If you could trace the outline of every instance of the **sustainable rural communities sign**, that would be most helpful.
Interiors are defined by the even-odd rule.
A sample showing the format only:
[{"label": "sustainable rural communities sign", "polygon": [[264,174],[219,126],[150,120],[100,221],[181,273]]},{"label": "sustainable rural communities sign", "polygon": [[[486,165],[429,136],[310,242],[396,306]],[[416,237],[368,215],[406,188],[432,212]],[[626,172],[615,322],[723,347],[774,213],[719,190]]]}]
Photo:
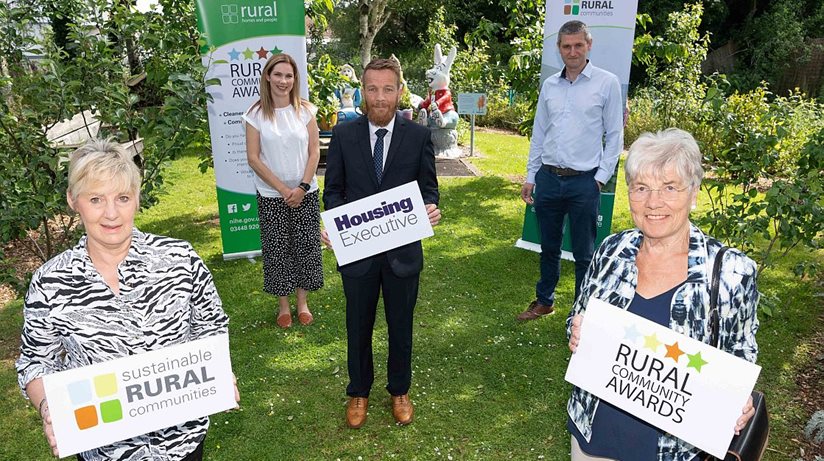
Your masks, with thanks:
[{"label": "sustainable rural communities sign", "polygon": [[45,376],[43,380],[59,454],[64,457],[157,430],[179,424],[235,407],[233,378],[230,359],[228,333],[201,339],[178,345],[69,370]]}]

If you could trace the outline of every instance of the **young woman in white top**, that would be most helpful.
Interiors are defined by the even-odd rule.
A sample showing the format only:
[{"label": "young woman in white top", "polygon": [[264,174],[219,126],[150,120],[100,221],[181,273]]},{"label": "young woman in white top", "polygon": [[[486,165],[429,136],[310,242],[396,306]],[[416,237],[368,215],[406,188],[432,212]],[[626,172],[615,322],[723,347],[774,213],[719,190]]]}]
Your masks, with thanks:
[{"label": "young woman in white top", "polygon": [[269,58],[262,71],[260,83],[260,99],[249,108],[243,117],[246,123],[246,142],[248,162],[255,174],[263,260],[264,291],[279,297],[279,309],[277,324],[282,328],[289,328],[292,323],[289,294],[296,293],[298,321],[305,326],[314,321],[307,302],[307,292],[323,287],[323,273],[320,234],[319,192],[315,174],[319,159],[319,132],[315,116],[317,109],[310,103],[299,96],[299,78],[297,66],[293,58],[286,54],[276,54]]}]

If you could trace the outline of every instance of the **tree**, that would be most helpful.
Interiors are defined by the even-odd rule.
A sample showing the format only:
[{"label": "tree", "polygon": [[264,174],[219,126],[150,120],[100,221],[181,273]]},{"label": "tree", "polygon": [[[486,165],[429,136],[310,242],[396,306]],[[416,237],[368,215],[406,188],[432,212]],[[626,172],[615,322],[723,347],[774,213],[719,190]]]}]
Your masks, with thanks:
[{"label": "tree", "polygon": [[390,17],[391,13],[387,8],[389,0],[359,0],[358,4],[359,18],[359,45],[361,64],[365,67],[371,60],[371,51],[375,37]]},{"label": "tree", "polygon": [[[0,186],[0,244],[17,239],[33,256],[44,262],[76,241],[77,227],[66,206],[66,159],[70,148],[60,147],[49,140],[48,132],[52,127],[76,114],[93,113],[101,123],[100,137],[111,137],[120,142],[142,140],[145,147],[142,153],[141,205],[147,207],[153,204],[163,180],[163,165],[186,152],[209,153],[204,72],[199,50],[202,43],[196,34],[193,4],[174,0],[159,0],[164,12],[142,14],[122,0],[91,0],[65,22],[69,32],[57,43],[42,2],[0,3],[0,27],[10,35],[0,34],[0,55],[5,59],[0,77]],[[15,262],[0,257],[0,281],[11,282],[19,290],[27,275],[16,271]],[[25,32],[34,24],[45,25],[40,40]],[[142,83],[135,87],[131,65],[140,65]],[[26,57],[31,52],[43,57],[34,63]],[[130,49],[140,62],[129,62]],[[68,60],[65,48],[71,46],[73,57]],[[101,11],[109,12],[104,22]],[[133,37],[129,46],[126,37]]]}]

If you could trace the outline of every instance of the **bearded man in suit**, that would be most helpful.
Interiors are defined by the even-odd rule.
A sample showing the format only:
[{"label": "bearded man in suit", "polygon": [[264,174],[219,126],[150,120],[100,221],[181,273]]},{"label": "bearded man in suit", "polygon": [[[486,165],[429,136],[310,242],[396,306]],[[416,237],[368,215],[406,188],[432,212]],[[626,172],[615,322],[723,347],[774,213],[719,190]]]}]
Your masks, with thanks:
[{"label": "bearded man in suit", "polygon": [[[418,184],[431,224],[436,225],[442,216],[437,206],[439,198],[433,146],[429,129],[396,115],[401,92],[401,69],[397,62],[387,59],[374,59],[366,66],[362,78],[365,115],[335,127],[327,156],[323,202],[326,210],[414,181]],[[383,294],[389,346],[386,389],[391,395],[393,416],[399,425],[412,423],[414,408],[408,396],[411,380],[413,313],[417,298],[420,273],[423,267],[423,253],[420,240],[340,267],[346,300],[347,345],[349,382],[346,392],[349,397],[346,413],[347,426],[358,429],[366,422],[369,395],[374,378],[372,340],[378,297]],[[329,245],[328,235],[324,232],[321,238]]]}]

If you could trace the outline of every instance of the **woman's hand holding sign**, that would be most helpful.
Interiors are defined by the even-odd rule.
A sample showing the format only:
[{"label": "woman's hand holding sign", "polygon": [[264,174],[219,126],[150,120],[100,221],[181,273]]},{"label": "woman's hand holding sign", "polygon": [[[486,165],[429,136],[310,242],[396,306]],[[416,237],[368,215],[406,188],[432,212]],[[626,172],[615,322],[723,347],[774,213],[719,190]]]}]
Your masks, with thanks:
[{"label": "woman's hand holding sign", "polygon": [[744,429],[750,419],[754,416],[755,412],[751,395],[742,411],[742,416],[738,418],[735,428],[735,435],[740,435],[740,431]]},{"label": "woman's hand holding sign", "polygon": [[583,319],[584,317],[580,314],[574,316],[572,322],[571,333],[569,343],[569,348],[573,353],[576,351],[579,341],[580,343],[581,327]]},{"label": "woman's hand holding sign", "polygon": [[36,378],[30,382],[26,387],[26,393],[34,406],[35,404],[42,421],[44,434],[54,456],[59,457],[57,446],[57,442],[54,433],[48,402],[45,396],[45,392],[42,378]]},{"label": "woman's hand holding sign", "polygon": [[55,457],[59,457],[56,440],[53,429],[51,417],[49,409],[48,403],[44,397],[40,405],[40,415],[42,419],[43,430],[52,452]]},{"label": "woman's hand holding sign", "polygon": [[235,401],[237,404],[234,409],[239,409],[240,396],[239,391],[237,384],[237,379],[233,372],[232,377],[234,391],[234,395]]}]

